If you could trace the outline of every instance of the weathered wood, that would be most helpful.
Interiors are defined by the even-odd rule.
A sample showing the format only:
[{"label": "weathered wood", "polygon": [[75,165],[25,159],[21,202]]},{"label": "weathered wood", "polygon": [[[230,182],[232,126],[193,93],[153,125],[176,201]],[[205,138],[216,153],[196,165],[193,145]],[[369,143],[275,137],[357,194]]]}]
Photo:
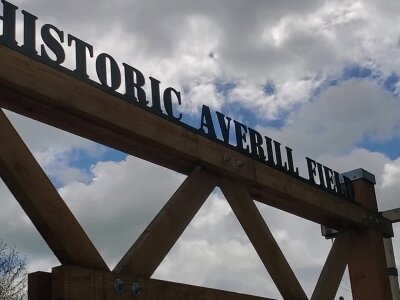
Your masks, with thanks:
[{"label": "weathered wood", "polygon": [[221,186],[221,190],[229,203],[242,226],[263,263],[277,287],[279,291],[285,300],[295,300],[308,299],[273,236],[263,218],[259,212],[249,193],[237,183],[224,181]]},{"label": "weathered wood", "polygon": [[62,264],[71,264],[108,270],[108,267],[94,246],[50,181],[29,150],[23,142],[1,109],[0,111],[0,140],[5,142],[1,143],[0,150],[0,175],[3,180],[56,256]]},{"label": "weathered wood", "polygon": [[389,274],[389,278],[391,289],[392,300],[400,300],[400,292],[398,276],[398,272],[395,260],[395,258],[393,246],[392,239],[384,239],[384,246],[386,258],[387,265]]},{"label": "weathered wood", "polygon": [[[164,281],[137,277],[90,269],[85,269],[76,267],[62,266],[53,269],[52,276],[53,285],[57,287],[53,289],[53,296],[52,300],[126,300],[130,299],[153,300],[254,300],[273,300],[267,298],[259,297],[195,286]],[[122,293],[118,293],[113,289],[115,279],[121,279],[125,284]],[[134,282],[140,284],[140,295],[134,296],[131,291],[131,287]]]},{"label": "weathered wood", "polygon": [[349,235],[346,233],[340,233],[336,238],[334,243],[329,253],[328,257],[320,275],[316,286],[312,295],[311,300],[333,300],[336,294],[341,281],[349,259],[351,251],[351,247]]},{"label": "weathered wood", "polygon": [[[336,228],[346,225],[361,227],[369,226],[365,221],[370,214],[363,209],[309,184],[247,157],[232,149],[203,137],[188,129],[168,121],[142,109],[50,67],[35,61],[3,46],[0,46],[0,105],[5,108],[98,142],[178,171],[187,174],[197,165],[201,165],[246,184],[254,199],[316,222]],[[244,162],[244,168],[239,170],[235,165],[238,160]],[[224,163],[224,155],[231,157],[232,164]]]},{"label": "weathered wood", "polygon": [[214,175],[209,172],[200,169],[196,169],[182,184],[159,213],[125,255],[115,268],[113,272],[138,275],[145,277],[150,277],[168,253],[215,187],[216,185],[216,179]]},{"label": "weathered wood", "polygon": [[[353,296],[353,300],[384,300],[391,299],[391,292],[383,242],[383,237],[381,233],[375,230],[370,228],[362,230],[353,230],[351,237],[352,251],[348,266]],[[353,181],[355,196],[355,201],[369,210],[377,212],[377,203],[375,194],[374,185],[366,180],[362,179]],[[377,223],[372,218],[370,223]]]},{"label": "weathered wood", "polygon": [[388,219],[393,223],[395,223],[400,222],[400,208],[390,210],[381,212],[382,216]]},{"label": "weathered wood", "polygon": [[28,299],[31,300],[51,300],[51,274],[46,272],[37,272],[33,273],[28,274]]}]

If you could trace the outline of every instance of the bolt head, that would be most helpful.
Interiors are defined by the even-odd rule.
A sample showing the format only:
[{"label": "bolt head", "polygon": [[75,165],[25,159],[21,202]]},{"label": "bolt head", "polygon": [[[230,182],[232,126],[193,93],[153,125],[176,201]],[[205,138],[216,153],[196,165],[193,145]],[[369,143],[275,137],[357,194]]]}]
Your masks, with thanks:
[{"label": "bolt head", "polygon": [[224,154],[223,159],[225,165],[228,165],[230,162],[232,158],[228,155],[226,154]]},{"label": "bolt head", "polygon": [[114,284],[114,288],[115,292],[119,293],[120,295],[123,292],[125,284],[121,279],[115,279]]},{"label": "bolt head", "polygon": [[140,295],[142,288],[140,284],[141,283],[135,282],[132,285],[131,290],[133,295],[136,296]]}]

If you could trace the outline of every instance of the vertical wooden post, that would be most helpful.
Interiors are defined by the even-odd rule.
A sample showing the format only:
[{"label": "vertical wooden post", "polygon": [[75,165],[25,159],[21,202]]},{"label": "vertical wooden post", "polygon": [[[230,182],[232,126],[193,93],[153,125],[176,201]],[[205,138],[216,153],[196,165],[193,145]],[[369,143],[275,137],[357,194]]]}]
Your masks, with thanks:
[{"label": "vertical wooden post", "polygon": [[[349,271],[352,290],[354,300],[385,300],[392,299],[383,241],[383,234],[371,226],[367,229],[361,230],[354,230],[352,236],[352,244],[353,250],[350,257],[349,266]],[[368,210],[374,212],[378,211],[374,186],[375,182],[375,176],[362,169],[359,169],[343,174],[352,180],[355,196],[355,201]],[[375,220],[371,219],[369,223],[373,224]]]},{"label": "vertical wooden post", "polygon": [[392,239],[390,238],[384,239],[384,244],[386,256],[387,266],[388,268],[389,278],[393,300],[400,300],[400,293],[398,275],[398,271],[397,271],[395,259],[393,246]]},{"label": "vertical wooden post", "polygon": [[31,300],[51,300],[51,275],[50,273],[42,272],[36,272],[34,273],[30,273],[28,276],[28,299]]}]

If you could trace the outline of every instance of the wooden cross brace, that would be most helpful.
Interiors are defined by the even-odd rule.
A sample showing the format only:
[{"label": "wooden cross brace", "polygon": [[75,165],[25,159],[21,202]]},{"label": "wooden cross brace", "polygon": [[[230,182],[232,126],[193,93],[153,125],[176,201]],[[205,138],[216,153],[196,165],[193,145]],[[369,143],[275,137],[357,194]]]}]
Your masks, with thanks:
[{"label": "wooden cross brace", "polygon": [[[199,167],[191,173],[112,271],[110,271],[105,262],[46,175],[7,118],[0,109],[0,140],[8,141],[0,146],[0,175],[62,265],[54,269],[51,274],[40,272],[29,275],[29,300],[104,300],[131,299],[135,292],[129,289],[115,290],[115,279],[131,284],[135,283],[141,298],[151,300],[162,299],[187,300],[196,299],[269,300],[265,298],[151,279],[152,275],[217,185],[219,186],[283,298],[287,300],[308,300],[306,295],[255,204],[249,191],[240,183]],[[352,250],[350,234],[342,233],[335,241],[312,296],[312,300],[322,299],[327,300],[334,298]]]}]

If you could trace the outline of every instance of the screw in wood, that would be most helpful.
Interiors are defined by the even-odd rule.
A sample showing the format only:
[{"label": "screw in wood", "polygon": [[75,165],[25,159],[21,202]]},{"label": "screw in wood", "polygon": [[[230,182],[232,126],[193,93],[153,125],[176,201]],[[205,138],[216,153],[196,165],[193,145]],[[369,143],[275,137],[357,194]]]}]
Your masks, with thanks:
[{"label": "screw in wood", "polygon": [[114,282],[114,291],[120,294],[123,292],[125,284],[121,279],[116,279]]},{"label": "screw in wood", "polygon": [[133,295],[136,296],[140,295],[142,288],[140,284],[141,283],[134,282],[132,285],[131,290]]}]

